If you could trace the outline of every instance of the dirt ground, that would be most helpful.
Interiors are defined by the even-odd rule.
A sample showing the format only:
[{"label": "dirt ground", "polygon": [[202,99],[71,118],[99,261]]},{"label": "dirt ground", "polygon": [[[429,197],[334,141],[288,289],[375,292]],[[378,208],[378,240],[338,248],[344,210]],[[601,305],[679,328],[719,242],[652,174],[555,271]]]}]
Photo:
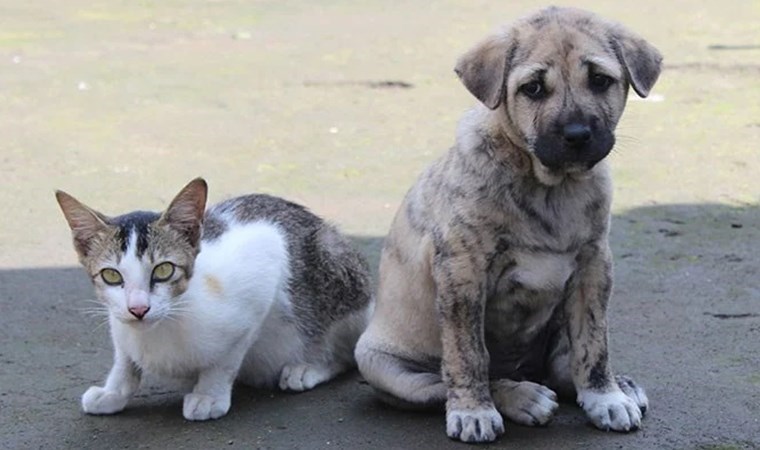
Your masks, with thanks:
[{"label": "dirt ground", "polygon": [[[403,412],[381,406],[355,372],[311,392],[295,395],[238,388],[228,417],[210,423],[189,423],[181,417],[181,391],[150,379],[125,413],[112,417],[87,417],[79,411],[79,397],[88,386],[103,379],[112,361],[106,326],[81,312],[93,294],[70,245],[69,232],[54,200],[53,189],[62,188],[108,213],[161,208],[185,182],[201,174],[209,181],[212,201],[247,192],[267,192],[303,202],[353,236],[376,268],[379,249],[396,207],[419,171],[452,144],[456,120],[474,102],[451,70],[458,55],[493,28],[540,6],[533,1],[330,1],[174,0],[161,2],[116,0],[0,1],[0,423],[0,448],[463,448],[445,437],[443,414]],[[619,130],[619,145],[611,158],[616,182],[612,240],[616,263],[616,282],[610,319],[614,369],[634,376],[648,389],[652,406],[641,431],[628,435],[600,432],[589,426],[579,408],[565,404],[549,427],[535,429],[509,424],[506,435],[488,448],[760,449],[760,1],[622,1],[580,0],[572,3],[621,21],[653,42],[665,54],[665,69],[650,101],[631,100]]]}]

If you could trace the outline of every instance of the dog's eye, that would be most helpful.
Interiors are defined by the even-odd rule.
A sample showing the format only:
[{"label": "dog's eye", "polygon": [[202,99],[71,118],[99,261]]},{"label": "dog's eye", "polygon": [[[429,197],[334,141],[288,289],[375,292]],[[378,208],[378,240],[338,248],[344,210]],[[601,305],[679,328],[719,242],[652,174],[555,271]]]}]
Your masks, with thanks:
[{"label": "dog's eye", "polygon": [[614,79],[606,75],[597,73],[591,75],[589,79],[589,85],[591,89],[595,92],[600,93],[604,92],[614,83]]},{"label": "dog's eye", "polygon": [[519,90],[528,97],[533,100],[540,100],[546,96],[546,90],[542,82],[537,80],[535,80],[525,84],[521,86]]}]

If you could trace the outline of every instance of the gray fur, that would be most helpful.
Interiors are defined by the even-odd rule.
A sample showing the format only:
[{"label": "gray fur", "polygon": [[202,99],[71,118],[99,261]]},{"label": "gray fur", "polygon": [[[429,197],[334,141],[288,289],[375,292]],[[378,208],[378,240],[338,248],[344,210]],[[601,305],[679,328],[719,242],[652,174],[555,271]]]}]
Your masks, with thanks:
[{"label": "gray fur", "polygon": [[[87,207],[66,193],[57,192],[57,199],[71,227],[75,247],[82,263],[94,280],[100,276],[100,262],[110,258],[119,261],[126,250],[130,236],[135,236],[137,258],[150,260],[152,266],[170,256],[180,276],[158,287],[169,286],[175,299],[185,291],[192,276],[196,257],[202,245],[217,240],[236,226],[256,222],[274,224],[284,235],[287,247],[288,274],[287,283],[287,304],[277,306],[278,323],[292,324],[303,347],[303,357],[307,362],[330,372],[330,377],[354,365],[353,350],[360,333],[364,330],[372,303],[370,276],[366,260],[338,230],[300,205],[269,195],[250,195],[234,198],[212,206],[204,214],[207,189],[205,181],[197,179],[189,183],[177,196],[164,213],[137,211],[111,218]],[[271,386],[277,383],[277,379],[248,376],[251,384]],[[105,286],[101,283],[94,283],[97,290]],[[282,330],[270,330],[274,335]],[[242,261],[229,261],[236,265]]]},{"label": "gray fur", "polygon": [[242,223],[265,221],[280,225],[286,234],[291,272],[289,287],[297,327],[311,345],[318,346],[331,326],[355,313],[366,310],[371,301],[371,284],[367,262],[351,243],[332,226],[302,206],[277,197],[261,194],[253,194],[228,200],[213,206],[207,211],[202,239],[215,239],[227,227],[226,222],[232,218]]},{"label": "gray fur", "polygon": [[[643,390],[628,378],[614,378],[609,363],[606,313],[612,287],[612,261],[608,243],[611,183],[605,157],[614,144],[614,129],[624,108],[629,82],[647,93],[659,72],[659,52],[622,28],[583,11],[551,7],[476,45],[457,62],[457,72],[465,86],[484,105],[467,113],[460,123],[455,147],[425,170],[408,193],[395,218],[382,253],[376,312],[355,350],[360,371],[384,399],[397,398],[392,403],[425,406],[446,403],[448,437],[469,442],[491,441],[504,431],[500,413],[519,424],[546,425],[556,408],[557,393],[576,396],[597,427],[629,432],[639,426],[640,414],[648,404]],[[590,139],[579,143],[562,134],[566,125],[588,128]],[[523,86],[540,79],[543,94],[534,98],[524,93]],[[591,83],[599,73],[613,81],[599,88]],[[618,45],[643,62],[619,57]]]}]

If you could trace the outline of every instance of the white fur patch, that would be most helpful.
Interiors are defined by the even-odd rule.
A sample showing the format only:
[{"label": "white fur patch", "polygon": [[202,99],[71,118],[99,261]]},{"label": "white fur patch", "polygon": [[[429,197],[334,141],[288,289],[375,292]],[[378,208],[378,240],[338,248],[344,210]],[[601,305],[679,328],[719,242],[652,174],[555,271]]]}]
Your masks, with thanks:
[{"label": "white fur patch", "polygon": [[464,442],[489,442],[493,441],[500,435],[504,433],[504,426],[503,419],[494,406],[475,409],[447,409],[446,417],[447,427],[447,435],[453,439],[458,439]]},{"label": "white fur patch", "polygon": [[117,391],[107,390],[103,387],[91,386],[82,397],[82,408],[85,413],[97,415],[107,415],[116,413],[122,411],[125,407],[128,401],[128,397]]},{"label": "white fur patch", "polygon": [[327,368],[303,363],[294,365],[285,365],[282,372],[279,384],[280,389],[300,392],[311,389],[320,383],[324,382],[332,376],[331,371]]},{"label": "white fur patch", "polygon": [[150,268],[146,268],[144,261],[137,257],[137,232],[133,229],[128,238],[126,250],[118,261],[110,261],[110,265],[120,273],[124,282],[123,286],[104,286],[104,294],[107,300],[109,311],[112,317],[123,322],[132,322],[138,320],[129,311],[129,297],[139,297],[141,301],[154,310],[145,315],[146,322],[150,321],[160,315],[161,305],[152,305],[148,293],[150,286]]},{"label": "white fur patch", "polygon": [[[288,257],[284,233],[276,226],[268,223],[258,222],[233,227],[217,240],[204,244],[196,260],[194,273],[184,294],[178,298],[168,299],[164,319],[146,326],[134,326],[111,320],[112,332],[116,344],[122,347],[124,352],[143,369],[163,375],[178,377],[193,376],[200,369],[213,365],[241,339],[254,342],[276,301],[287,302],[288,298],[285,289],[288,273]],[[131,271],[137,269],[136,262],[125,257],[123,261]],[[215,281],[212,287],[206,280],[210,275]]]},{"label": "white fur patch", "polygon": [[532,253],[524,252],[516,253],[516,266],[513,279],[531,290],[562,289],[572,273],[575,267],[574,256],[565,254]]},{"label": "white fur patch", "polygon": [[641,412],[638,405],[628,396],[619,390],[604,393],[600,393],[588,390],[580,391],[577,398],[578,404],[582,407],[593,424],[599,429],[626,432],[634,430],[640,427],[641,423]]},{"label": "white fur patch", "polygon": [[275,387],[279,381],[282,368],[285,364],[303,360],[304,354],[303,344],[298,336],[298,331],[292,319],[291,305],[287,299],[281,300],[273,307],[256,340],[248,351],[238,374],[238,379],[248,385],[258,387]]},{"label": "white fur patch", "polygon": [[211,419],[216,419],[226,415],[231,405],[229,394],[225,397],[217,397],[209,395],[191,393],[185,395],[183,401],[183,415],[185,419],[192,421],[203,421]]}]

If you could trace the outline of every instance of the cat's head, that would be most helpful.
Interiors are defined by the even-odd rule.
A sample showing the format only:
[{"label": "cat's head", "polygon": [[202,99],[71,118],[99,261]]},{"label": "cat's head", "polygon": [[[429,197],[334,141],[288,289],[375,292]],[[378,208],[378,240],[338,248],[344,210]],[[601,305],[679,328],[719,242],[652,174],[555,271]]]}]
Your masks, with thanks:
[{"label": "cat's head", "polygon": [[181,311],[182,307],[177,298],[186,290],[193,271],[195,259],[199,251],[202,224],[207,196],[207,185],[203,179],[197,178],[182,189],[163,213],[138,211],[115,217],[109,217],[86,206],[65,192],[57,191],[56,198],[72,231],[74,245],[81,263],[91,277],[99,300],[104,303],[112,317],[122,322],[142,326],[157,322]]}]

